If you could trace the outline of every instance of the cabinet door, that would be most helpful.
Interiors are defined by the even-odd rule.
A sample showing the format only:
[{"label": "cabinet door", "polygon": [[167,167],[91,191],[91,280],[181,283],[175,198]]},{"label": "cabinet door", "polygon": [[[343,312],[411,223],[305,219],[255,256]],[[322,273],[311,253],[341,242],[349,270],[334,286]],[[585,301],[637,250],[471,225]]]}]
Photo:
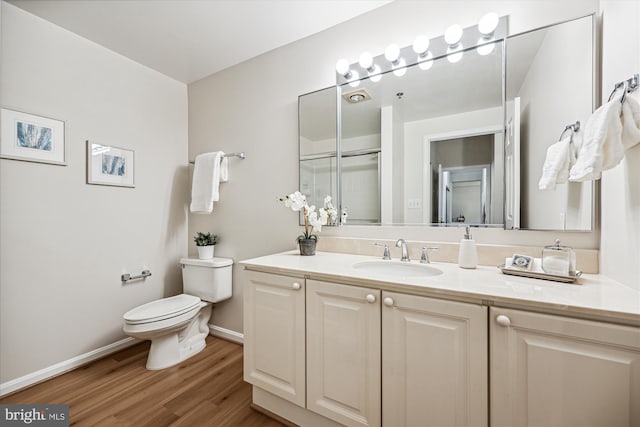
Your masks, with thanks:
[{"label": "cabinet door", "polygon": [[591,321],[587,321],[513,310],[492,308],[490,316],[491,356],[491,424],[496,427],[527,426],[626,426],[640,426],[640,328],[636,328]]},{"label": "cabinet door", "polygon": [[380,377],[380,291],[365,288],[307,280],[307,408],[317,413],[347,426],[380,426],[380,415],[381,384]]},{"label": "cabinet door", "polygon": [[488,422],[488,379],[487,308],[483,306],[388,292],[383,292],[382,325],[383,425],[396,427],[407,426],[423,427],[464,426],[486,426]]},{"label": "cabinet door", "polygon": [[273,394],[303,407],[305,402],[305,302],[304,279],[257,272],[247,271],[244,292],[244,380]]}]

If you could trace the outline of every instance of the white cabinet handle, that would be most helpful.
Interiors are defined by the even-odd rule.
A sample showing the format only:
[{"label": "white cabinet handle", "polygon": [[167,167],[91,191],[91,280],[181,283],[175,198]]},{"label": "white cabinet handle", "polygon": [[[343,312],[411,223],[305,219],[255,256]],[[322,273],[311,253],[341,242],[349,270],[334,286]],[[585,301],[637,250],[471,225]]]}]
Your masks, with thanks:
[{"label": "white cabinet handle", "polygon": [[383,300],[384,305],[388,306],[390,307],[394,305],[394,300],[390,297],[385,297]]},{"label": "white cabinet handle", "polygon": [[294,282],[292,286],[292,287],[294,290],[298,290],[301,289],[301,284],[297,282]]},{"label": "white cabinet handle", "polygon": [[497,323],[502,326],[505,327],[506,327],[510,326],[511,322],[509,317],[505,315],[498,315],[496,318]]},{"label": "white cabinet handle", "polygon": [[376,299],[375,295],[371,294],[368,294],[366,297],[366,301],[369,303],[373,303],[377,300]]}]

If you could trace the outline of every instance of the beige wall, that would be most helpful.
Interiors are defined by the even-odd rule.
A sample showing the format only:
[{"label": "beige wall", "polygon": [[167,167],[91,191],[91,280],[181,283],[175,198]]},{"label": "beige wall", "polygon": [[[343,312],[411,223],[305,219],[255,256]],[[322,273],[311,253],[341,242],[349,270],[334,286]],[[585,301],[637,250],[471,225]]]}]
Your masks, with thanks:
[{"label": "beige wall", "polygon": [[[442,35],[449,24],[458,23],[464,27],[476,24],[479,17],[490,10],[510,15],[510,31],[515,33],[598,11],[598,0],[553,1],[464,1],[397,1],[345,23],[245,62],[189,85],[189,155],[192,160],[198,153],[216,150],[247,152],[247,159],[230,161],[230,182],[223,185],[220,202],[209,216],[189,215],[189,234],[209,230],[220,234],[222,239],[215,253],[239,260],[283,250],[295,248],[295,237],[299,233],[296,214],[288,211],[275,201],[276,197],[296,190],[298,185],[297,97],[301,94],[333,85],[335,81],[334,67],[337,59],[344,57],[355,62],[362,51],[368,50],[374,55],[381,54],[391,41],[403,46],[411,44],[418,33],[433,37]],[[415,240],[458,241],[463,235],[459,230],[447,230],[424,227],[386,227],[349,226],[323,231],[322,235],[359,236],[378,238],[405,238]],[[234,266],[234,298],[214,307],[213,321],[216,325],[236,331],[242,331],[242,282],[244,277],[240,267]],[[493,230],[478,230],[473,237],[481,243],[508,243],[540,246],[552,242],[558,233]],[[595,248],[599,245],[596,233],[568,233],[562,235],[563,242],[578,247]],[[195,254],[195,247],[190,242],[190,252]]]},{"label": "beige wall", "polygon": [[[184,209],[188,184],[187,153],[187,97],[186,86],[2,1],[2,77],[1,82],[2,106],[66,121],[67,167],[0,159],[0,382],[6,382],[126,338],[122,329],[122,314],[139,304],[180,292],[181,282],[178,259],[187,253],[186,216]],[[86,185],[86,139],[135,150],[135,189]],[[122,285],[119,277],[123,272],[139,273],[145,267],[154,274],[145,281]]]},{"label": "beige wall", "polygon": [[[620,165],[603,173],[601,184],[602,193],[601,246],[601,256],[600,267],[602,273],[640,291],[640,144],[626,152],[625,158]],[[603,20],[602,77],[602,102],[606,101],[615,83],[629,78],[632,74],[640,72],[640,1],[615,1],[603,0],[601,6]],[[640,91],[636,91],[632,96],[640,99]]]}]

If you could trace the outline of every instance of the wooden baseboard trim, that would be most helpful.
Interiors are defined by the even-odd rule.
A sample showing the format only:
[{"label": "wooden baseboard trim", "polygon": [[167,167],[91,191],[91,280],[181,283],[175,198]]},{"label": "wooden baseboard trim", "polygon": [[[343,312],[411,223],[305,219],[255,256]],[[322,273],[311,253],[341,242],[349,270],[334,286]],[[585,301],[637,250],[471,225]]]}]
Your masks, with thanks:
[{"label": "wooden baseboard trim", "polygon": [[231,341],[240,344],[244,344],[244,334],[218,326],[217,325],[209,324],[208,326],[211,335]]},{"label": "wooden baseboard trim", "polygon": [[299,426],[284,418],[254,403],[250,404],[251,409],[261,413],[264,415],[269,417],[275,420],[288,427],[299,427]]},{"label": "wooden baseboard trim", "polygon": [[8,395],[65,373],[96,360],[104,357],[138,343],[140,341],[130,337],[121,340],[75,357],[40,370],[0,384],[0,396]]}]

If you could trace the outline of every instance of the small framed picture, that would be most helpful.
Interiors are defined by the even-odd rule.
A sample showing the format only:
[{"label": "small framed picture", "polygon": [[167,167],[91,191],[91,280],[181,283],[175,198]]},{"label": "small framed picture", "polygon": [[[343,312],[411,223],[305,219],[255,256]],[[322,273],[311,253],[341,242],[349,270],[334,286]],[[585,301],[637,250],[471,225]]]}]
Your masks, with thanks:
[{"label": "small framed picture", "polygon": [[134,151],[122,148],[112,146],[93,143],[87,141],[87,184],[130,187],[135,187],[134,180]]},{"label": "small framed picture", "polygon": [[0,157],[10,159],[61,165],[66,166],[65,139],[65,125],[64,121],[53,119],[2,108],[0,115]]}]

